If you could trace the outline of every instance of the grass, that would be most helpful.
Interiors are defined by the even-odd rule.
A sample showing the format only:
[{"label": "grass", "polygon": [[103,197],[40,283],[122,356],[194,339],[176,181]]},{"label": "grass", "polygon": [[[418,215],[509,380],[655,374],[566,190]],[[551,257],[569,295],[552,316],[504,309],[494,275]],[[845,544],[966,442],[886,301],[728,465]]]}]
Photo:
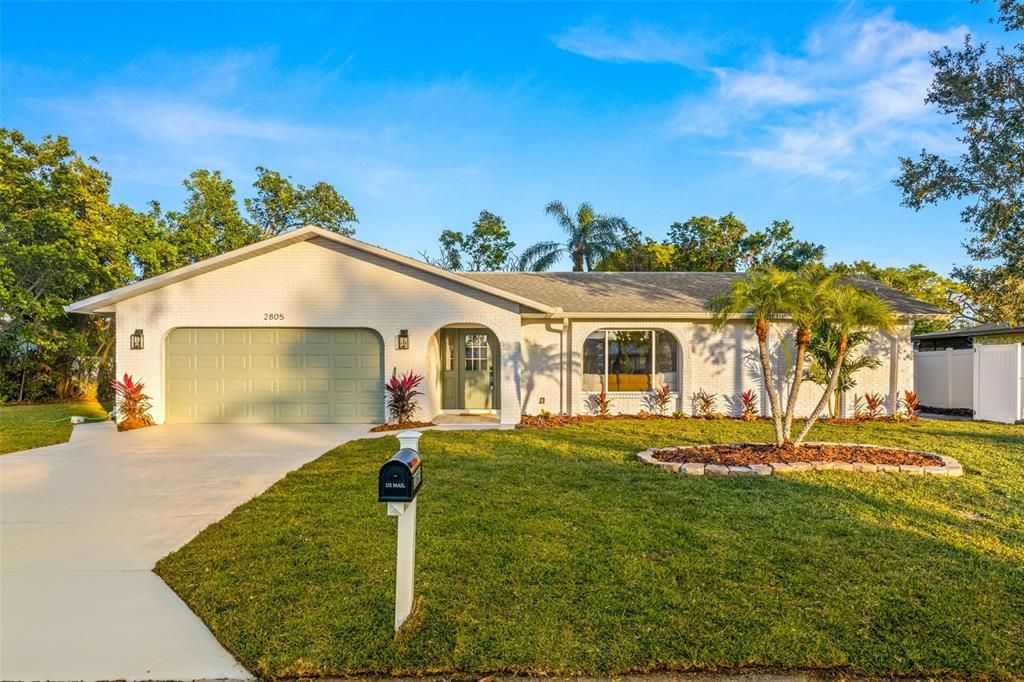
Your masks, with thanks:
[{"label": "grass", "polygon": [[107,410],[96,401],[77,401],[73,402],[51,403],[32,405],[0,406],[0,455],[27,449],[68,442],[72,431],[72,427],[68,418],[73,415],[79,415],[91,418],[107,418]]},{"label": "grass", "polygon": [[158,563],[156,570],[247,668],[265,677],[511,672],[566,675],[668,670],[825,670],[878,675],[1005,677],[1024,675],[1024,430],[1015,426],[926,420],[904,425],[887,423],[816,427],[815,439],[911,446],[957,457],[967,473],[959,479],[823,471],[759,478],[696,478],[663,473],[635,462],[633,453],[648,446],[769,439],[769,423],[685,421],[613,421],[554,429],[507,432],[428,432],[421,441],[426,476],[419,503],[417,609],[398,637],[392,634],[395,522],[376,501],[376,469],[397,449],[394,438],[352,441],[291,474]]}]

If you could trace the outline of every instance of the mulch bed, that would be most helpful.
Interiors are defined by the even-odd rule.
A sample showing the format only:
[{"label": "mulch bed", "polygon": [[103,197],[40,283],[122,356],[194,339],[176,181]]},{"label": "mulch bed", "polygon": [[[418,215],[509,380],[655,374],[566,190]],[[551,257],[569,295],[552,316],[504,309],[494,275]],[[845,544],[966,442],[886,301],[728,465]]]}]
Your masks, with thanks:
[{"label": "mulch bed", "polygon": [[669,415],[634,414],[620,414],[604,416],[596,415],[553,415],[523,415],[520,422],[515,428],[552,428],[569,425],[585,424],[600,421],[629,420],[647,420],[676,419]]},{"label": "mulch bed", "polygon": [[126,418],[116,423],[117,430],[121,432],[145,428],[153,425],[152,420],[147,420],[135,418]]},{"label": "mulch bed", "polygon": [[380,432],[400,430],[413,429],[437,425],[433,422],[412,421],[408,422],[391,424],[381,424],[370,429],[370,432]]},{"label": "mulch bed", "polygon": [[836,462],[923,466],[937,466],[942,462],[921,453],[894,448],[871,447],[853,444],[806,444],[798,448],[791,444],[780,447],[773,444],[722,444],[718,445],[657,449],[653,455],[654,459],[664,462],[692,462],[708,464],[733,465],[809,462]]},{"label": "mulch bed", "polygon": [[951,416],[956,416],[973,417],[973,410],[970,408],[947,408],[927,406],[920,406],[920,412]]}]

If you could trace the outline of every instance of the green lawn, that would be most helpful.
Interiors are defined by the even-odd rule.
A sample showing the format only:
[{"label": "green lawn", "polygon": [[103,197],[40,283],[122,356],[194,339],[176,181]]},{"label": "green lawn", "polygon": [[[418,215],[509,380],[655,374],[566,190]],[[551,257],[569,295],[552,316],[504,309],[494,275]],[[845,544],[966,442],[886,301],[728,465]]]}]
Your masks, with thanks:
[{"label": "green lawn", "polygon": [[68,419],[71,415],[79,415],[91,418],[107,418],[107,410],[96,401],[80,401],[74,402],[11,406],[0,406],[0,455],[22,450],[66,442],[70,438],[72,427]]},{"label": "green lawn", "polygon": [[399,637],[392,635],[395,523],[376,500],[376,470],[397,449],[394,438],[357,441],[336,449],[290,475],[160,562],[156,570],[245,665],[264,677],[389,674],[516,672],[565,675],[664,670],[821,669],[879,675],[940,675],[1004,677],[1024,675],[1024,427],[925,420],[906,425],[885,423],[815,428],[814,438],[907,446],[957,457],[966,469],[963,479],[843,472],[818,472],[754,478],[698,478],[667,474],[635,462],[634,452],[647,446],[770,438],[769,423],[682,421],[615,421],[543,431],[427,433],[421,441],[426,477],[419,504],[417,610]]}]

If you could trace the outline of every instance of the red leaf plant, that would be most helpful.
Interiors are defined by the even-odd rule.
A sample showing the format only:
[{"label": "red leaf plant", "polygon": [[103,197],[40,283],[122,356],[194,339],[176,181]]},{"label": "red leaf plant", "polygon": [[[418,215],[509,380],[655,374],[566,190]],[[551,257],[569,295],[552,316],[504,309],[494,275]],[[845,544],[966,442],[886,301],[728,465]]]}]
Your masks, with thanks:
[{"label": "red leaf plant", "polygon": [[864,417],[872,420],[881,418],[883,413],[885,397],[878,393],[866,393],[864,398],[867,408],[864,413]]},{"label": "red leaf plant", "polygon": [[673,399],[672,390],[668,384],[664,384],[650,391],[646,398],[646,402],[650,407],[652,412],[660,416],[664,416]]},{"label": "red leaf plant", "polygon": [[757,419],[759,409],[758,406],[758,397],[753,389],[748,389],[739,394],[741,409],[741,419],[745,421],[749,421]]},{"label": "red leaf plant", "polygon": [[140,381],[135,381],[127,372],[121,381],[115,379],[111,381],[111,388],[115,395],[115,405],[113,413],[118,429],[122,431],[145,427],[153,424],[153,420],[149,413],[151,406],[151,398],[144,393],[144,383]]},{"label": "red leaf plant", "polygon": [[401,424],[412,421],[418,409],[416,398],[423,393],[417,390],[425,377],[409,371],[401,376],[392,375],[385,387],[389,420]]}]

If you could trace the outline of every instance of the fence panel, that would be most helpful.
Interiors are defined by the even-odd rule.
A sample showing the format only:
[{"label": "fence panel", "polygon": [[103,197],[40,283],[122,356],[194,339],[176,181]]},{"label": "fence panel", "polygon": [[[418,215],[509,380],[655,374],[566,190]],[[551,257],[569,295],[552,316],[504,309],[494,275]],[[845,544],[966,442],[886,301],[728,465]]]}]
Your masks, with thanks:
[{"label": "fence panel", "polygon": [[953,350],[947,349],[943,351],[914,351],[914,374],[915,390],[922,405],[931,407],[973,409],[973,386],[974,354],[971,349]]}]

